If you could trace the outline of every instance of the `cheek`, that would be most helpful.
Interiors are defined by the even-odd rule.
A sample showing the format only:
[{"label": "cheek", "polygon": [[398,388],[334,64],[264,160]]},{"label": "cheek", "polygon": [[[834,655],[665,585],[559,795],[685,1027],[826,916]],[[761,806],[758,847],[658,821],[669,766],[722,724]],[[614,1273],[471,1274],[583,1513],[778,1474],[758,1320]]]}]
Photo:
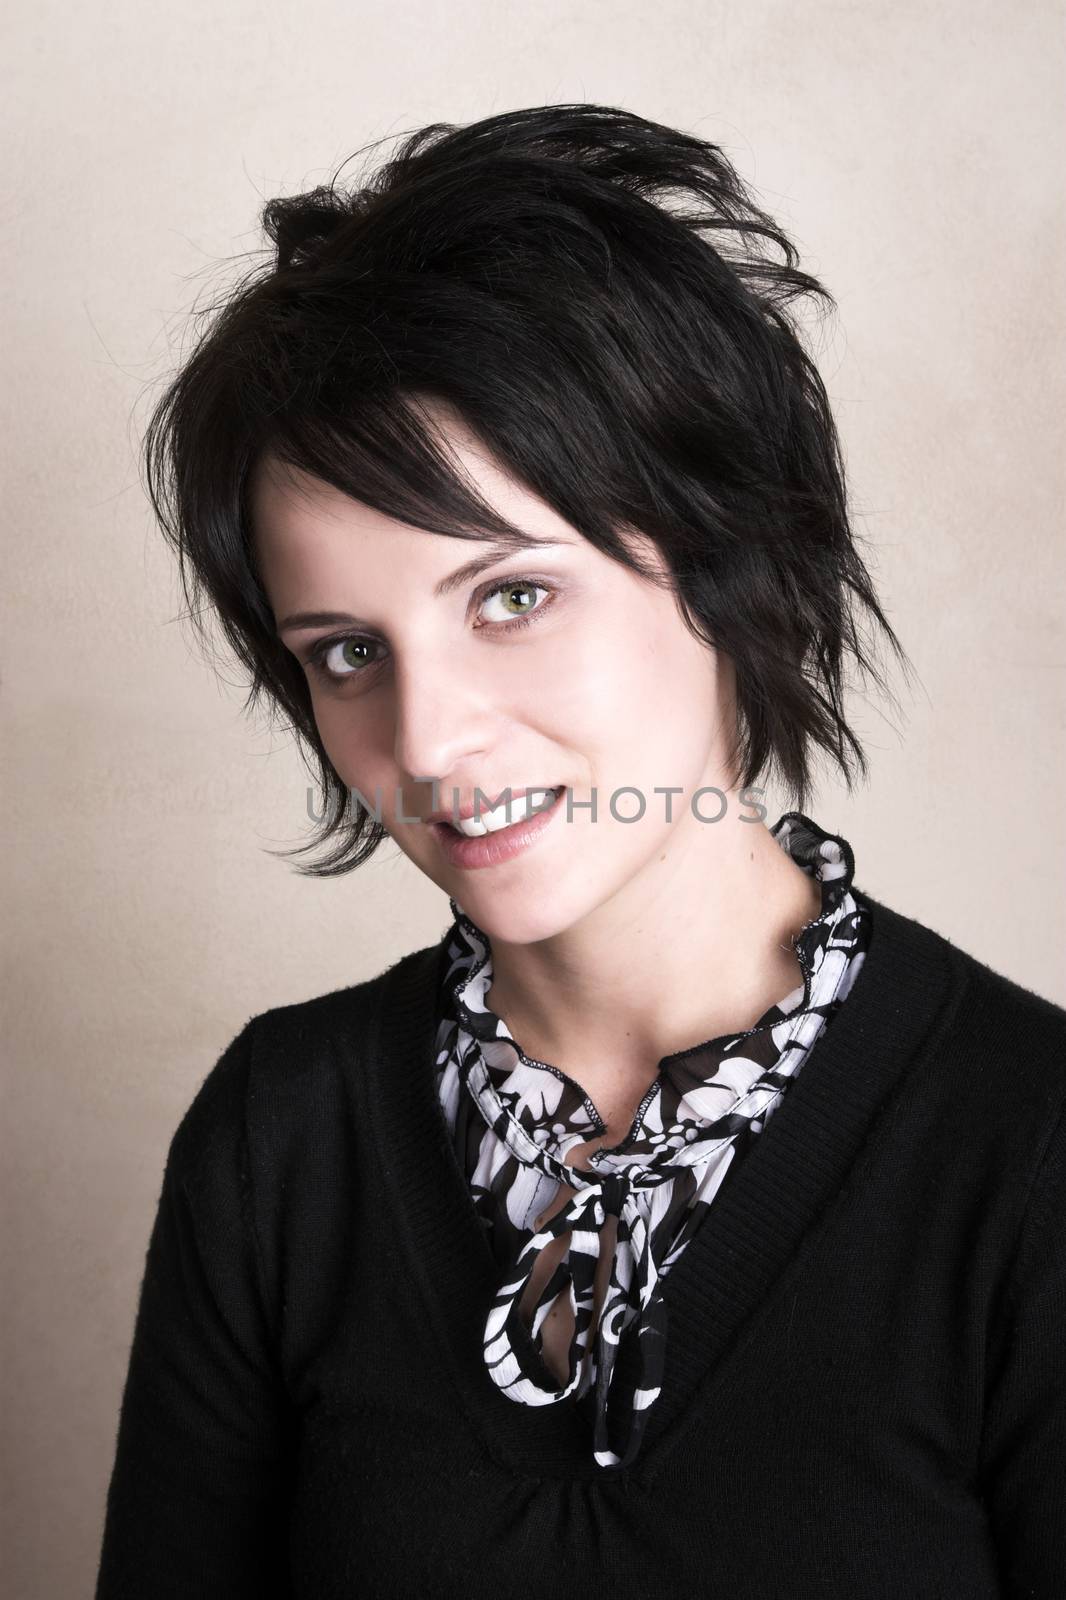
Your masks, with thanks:
[{"label": "cheek", "polygon": [[[567,713],[566,729],[581,748],[602,753],[613,762],[623,758],[641,770],[687,751],[686,769],[701,770],[700,754],[706,751],[713,730],[717,697],[716,662],[713,653],[673,620],[655,616],[635,618],[630,626],[602,635],[594,645],[557,662],[539,685],[538,703]],[[684,781],[677,778],[662,778],[655,781]]]},{"label": "cheek", "polygon": [[[684,800],[676,792],[669,797],[656,790],[669,789],[690,793],[708,783],[726,786],[717,753],[718,725],[716,664],[714,656],[695,640],[690,647],[674,633],[649,646],[629,672],[626,682],[627,699],[600,782],[603,787],[625,787],[639,791],[645,802],[644,817],[652,831],[669,832],[683,812]],[[619,809],[634,817],[641,809],[635,794],[619,798]],[[635,851],[648,843],[649,835],[639,828],[627,829]]]},{"label": "cheek", "polygon": [[360,790],[369,797],[377,786],[390,797],[395,783],[394,768],[391,764],[392,737],[370,699],[360,703],[355,699],[323,697],[315,698],[313,707],[318,735],[332,764],[347,788]]},{"label": "cheek", "polygon": [[670,680],[670,665],[657,634],[643,618],[615,608],[610,625],[580,628],[556,635],[536,652],[535,669],[527,675],[521,701],[527,708],[549,711],[556,722],[594,737],[598,728],[604,737],[616,737],[623,726],[639,728]]},{"label": "cheek", "polygon": [[[566,836],[580,832],[585,865],[578,872],[624,871],[623,861],[649,847],[646,829],[619,826],[611,811],[611,797],[618,791],[635,789],[646,797],[648,818],[662,802],[652,793],[657,783],[686,781],[661,774],[674,769],[674,761],[657,736],[657,701],[663,692],[654,651],[636,630],[596,631],[596,637],[566,638],[564,647],[539,656],[535,682],[530,679],[512,699],[512,711],[517,724],[532,729],[544,746],[563,753],[560,766],[587,801],[589,790],[596,794],[596,827],[584,803],[575,813]],[[640,808],[634,794],[616,794],[617,817],[631,817]]]}]

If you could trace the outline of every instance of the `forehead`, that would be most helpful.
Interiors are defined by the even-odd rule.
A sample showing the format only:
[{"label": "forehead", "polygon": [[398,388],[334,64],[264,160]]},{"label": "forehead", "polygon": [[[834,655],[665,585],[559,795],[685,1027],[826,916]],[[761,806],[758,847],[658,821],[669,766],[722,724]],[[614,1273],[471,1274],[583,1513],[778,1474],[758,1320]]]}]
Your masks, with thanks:
[{"label": "forehead", "polygon": [[[508,544],[482,538],[474,542],[401,521],[358,500],[313,475],[265,452],[256,464],[248,485],[253,559],[275,609],[325,609],[323,597],[343,594],[352,606],[352,581],[391,589],[401,571],[409,572],[414,581],[431,587],[470,568],[469,579],[507,558]],[[477,475],[477,492],[530,538],[530,548],[586,545],[581,536],[542,502],[512,485],[469,432],[454,430],[449,447],[463,458],[464,471]]]},{"label": "forehead", "polygon": [[[536,496],[519,484],[455,408],[441,398],[414,394],[404,397],[409,408],[414,411],[432,446],[443,454],[451,471],[461,480],[467,479],[475,493],[505,515],[520,505],[527,516]],[[300,515],[346,517],[352,507],[361,503],[302,468],[283,461],[269,447],[260,452],[249,477],[249,502],[254,518]]]},{"label": "forehead", "polygon": [[337,517],[345,505],[351,506],[355,503],[321,479],[280,459],[270,452],[263,452],[256,461],[249,475],[248,498],[253,533],[258,537],[303,520],[317,521]]},{"label": "forehead", "polygon": [[[362,554],[370,560],[407,561],[412,554],[418,564],[454,563],[457,553],[475,554],[466,541],[400,520],[367,505],[267,450],[261,453],[250,475],[248,504],[251,513],[253,546],[262,562],[273,569],[274,577],[295,576],[310,563],[331,566],[351,555],[353,536],[358,536]],[[603,562],[621,582],[615,563],[535,493],[515,478],[455,408],[438,397],[410,396],[413,407],[424,416],[435,444],[442,450],[456,476],[468,479],[474,494],[533,540],[546,540],[578,548],[595,563]],[[667,565],[655,542],[631,528],[618,530],[633,552],[666,577]]]},{"label": "forehead", "polygon": [[[538,495],[518,481],[456,412],[441,401],[430,404],[418,399],[413,403],[424,413],[431,444],[443,454],[447,470],[470,490],[472,529],[482,536],[473,542],[436,529],[433,515],[407,522],[370,506],[270,451],[262,451],[250,476],[248,495],[252,546],[264,580],[278,587],[313,577],[332,578],[349,568],[353,551],[358,548],[360,572],[395,574],[398,564],[433,576],[495,550],[494,562],[528,547],[504,537],[489,539],[487,529],[476,520],[479,502],[527,537],[530,553],[545,545],[579,547],[595,560],[595,547]],[[402,480],[397,482],[397,498],[404,504]]]}]

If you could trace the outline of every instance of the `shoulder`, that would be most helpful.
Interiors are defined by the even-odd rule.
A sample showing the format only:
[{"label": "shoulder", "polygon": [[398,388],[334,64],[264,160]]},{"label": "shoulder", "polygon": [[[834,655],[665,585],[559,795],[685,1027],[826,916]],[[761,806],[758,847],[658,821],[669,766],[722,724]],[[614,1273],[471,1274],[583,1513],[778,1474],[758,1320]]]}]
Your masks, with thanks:
[{"label": "shoulder", "polygon": [[407,1012],[418,998],[425,1005],[435,999],[443,946],[440,942],[407,954],[377,974],[358,983],[266,1009],[251,1016],[234,1035],[203,1078],[172,1139],[168,1161],[185,1169],[228,1155],[241,1157],[250,1148],[277,1147],[299,1134],[313,1141],[317,1124],[328,1126],[331,1110],[342,1090],[342,1069],[352,1069],[397,1012]]},{"label": "shoulder", "polygon": [[989,965],[951,937],[932,926],[857,889],[854,895],[860,906],[871,910],[873,921],[873,938],[886,947],[892,962],[924,963],[936,983],[954,982],[965,990],[966,1003],[981,1006],[982,1015],[991,1012],[1000,1026],[1010,1026],[1021,1036],[1060,1042],[1066,1038],[1066,1008]]},{"label": "shoulder", "polygon": [[383,1025],[388,1025],[397,1010],[419,999],[435,998],[443,956],[443,940],[405,955],[377,974],[356,984],[342,987],[306,999],[273,1007],[253,1016],[245,1026],[249,1036],[249,1049],[255,1068],[265,1071],[280,1061],[292,1066],[294,1050],[310,1064],[339,1044],[346,1047],[366,1045]]},{"label": "shoulder", "polygon": [[964,977],[968,1001],[977,1009],[978,1020],[994,1025],[1006,1037],[1037,1048],[1044,1045],[1058,1048],[1056,1064],[1060,1072],[1066,1069],[1066,1008],[1042,994],[994,969],[963,948],[951,945]]},{"label": "shoulder", "polygon": [[[1061,1051],[1066,1042],[1066,1008],[1040,993],[994,968],[948,936],[919,924],[914,918],[908,919],[914,926],[922,926],[926,936],[937,944],[955,966],[964,989],[963,1002],[974,1022],[997,1029],[994,1043],[1004,1043],[1009,1039],[1021,1044],[1058,1046]],[[1059,1054],[1056,1064],[1060,1072],[1066,1069],[1066,1057]]]},{"label": "shoulder", "polygon": [[957,1052],[990,1078],[1005,1116],[1030,1119],[1038,1130],[1037,1147],[1043,1149],[1054,1122],[1061,1119],[1066,1101],[1066,1008],[998,971],[963,948],[951,946],[961,975],[962,989],[953,1042]]},{"label": "shoulder", "polygon": [[1042,1122],[1066,1100],[1066,1008],[993,967],[947,934],[866,894],[859,897],[872,911],[872,946],[881,945],[877,966],[887,984],[895,972],[906,972],[903,992],[915,997],[923,983],[940,1001],[935,1053],[945,1070],[954,1063],[956,1084],[965,1083],[968,1097],[994,1096],[1001,1108],[1010,1105],[1013,1118],[1028,1109]]}]

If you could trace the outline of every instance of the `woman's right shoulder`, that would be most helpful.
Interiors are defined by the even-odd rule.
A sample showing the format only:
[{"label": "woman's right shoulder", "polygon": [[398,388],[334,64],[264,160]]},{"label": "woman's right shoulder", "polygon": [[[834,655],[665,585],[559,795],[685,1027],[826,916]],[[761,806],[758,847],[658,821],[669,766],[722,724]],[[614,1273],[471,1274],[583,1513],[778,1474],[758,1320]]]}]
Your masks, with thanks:
[{"label": "woman's right shoulder", "polygon": [[[405,1005],[423,1020],[435,1012],[441,947],[431,946],[411,954],[362,982],[256,1013],[234,1035],[203,1080],[172,1139],[167,1161],[169,1191],[183,1194],[202,1237],[242,1244],[255,1263],[261,1301],[275,1343],[289,1371],[298,1370],[302,1350],[314,1339],[318,1312],[328,1320],[333,1292],[340,1292],[355,1246],[353,1231],[375,1212],[373,1129],[371,1077],[363,1065],[389,1044],[388,1018],[403,1017]],[[295,1319],[284,1308],[301,1307]]]},{"label": "woman's right shoulder", "polygon": [[314,1141],[358,1080],[358,1064],[393,1017],[406,1014],[419,997],[435,996],[445,952],[442,940],[405,955],[370,978],[297,1001],[280,1004],[252,1015],[235,1033],[204,1077],[173,1136],[169,1160],[178,1163],[201,1160],[221,1140],[242,1141],[268,1161],[281,1156],[282,1143]]}]

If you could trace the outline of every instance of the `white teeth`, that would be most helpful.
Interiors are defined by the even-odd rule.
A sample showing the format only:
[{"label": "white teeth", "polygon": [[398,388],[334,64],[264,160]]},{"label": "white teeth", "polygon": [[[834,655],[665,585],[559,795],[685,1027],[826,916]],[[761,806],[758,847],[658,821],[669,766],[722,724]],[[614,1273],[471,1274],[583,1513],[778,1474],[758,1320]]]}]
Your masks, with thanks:
[{"label": "white teeth", "polygon": [[492,810],[484,811],[479,816],[461,820],[457,824],[452,818],[452,826],[467,837],[479,837],[517,823],[535,809],[546,809],[548,803],[562,791],[558,789],[546,790],[533,790],[522,796],[511,798],[509,805],[506,800]]}]

